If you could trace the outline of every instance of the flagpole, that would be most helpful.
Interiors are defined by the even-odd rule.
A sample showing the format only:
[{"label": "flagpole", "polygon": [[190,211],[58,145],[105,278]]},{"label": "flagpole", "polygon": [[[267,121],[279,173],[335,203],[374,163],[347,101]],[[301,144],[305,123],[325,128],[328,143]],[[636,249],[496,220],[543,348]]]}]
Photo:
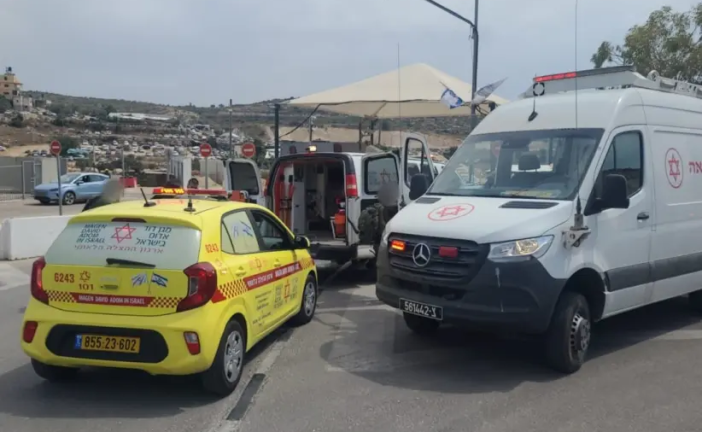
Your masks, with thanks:
[{"label": "flagpole", "polygon": [[[475,0],[475,5],[474,22],[468,19],[448,8],[433,0],[424,0],[427,2],[449,14],[471,26],[472,30],[473,46],[472,84],[471,95],[471,102],[474,98],[477,90],[478,64],[478,49],[479,43],[478,20],[479,0]],[[476,125],[477,116],[476,118],[477,106],[471,103],[471,133]]]}]

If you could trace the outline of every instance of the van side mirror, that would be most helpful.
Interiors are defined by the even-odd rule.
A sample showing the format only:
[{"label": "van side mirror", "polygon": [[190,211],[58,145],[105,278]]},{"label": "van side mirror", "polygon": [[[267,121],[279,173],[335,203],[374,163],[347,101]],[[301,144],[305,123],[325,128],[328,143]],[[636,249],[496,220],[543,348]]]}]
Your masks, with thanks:
[{"label": "van side mirror", "polygon": [[429,177],[424,174],[416,174],[410,178],[410,182],[409,199],[414,200],[422,196],[428,189],[430,185]]},{"label": "van side mirror", "polygon": [[603,210],[612,208],[625,209],[629,207],[630,203],[627,192],[627,180],[623,175],[617,174],[607,174],[604,179],[601,203],[599,206],[600,210]]},{"label": "van side mirror", "polygon": [[311,247],[311,243],[309,239],[305,236],[296,236],[295,239],[294,243],[295,249],[308,249]]}]

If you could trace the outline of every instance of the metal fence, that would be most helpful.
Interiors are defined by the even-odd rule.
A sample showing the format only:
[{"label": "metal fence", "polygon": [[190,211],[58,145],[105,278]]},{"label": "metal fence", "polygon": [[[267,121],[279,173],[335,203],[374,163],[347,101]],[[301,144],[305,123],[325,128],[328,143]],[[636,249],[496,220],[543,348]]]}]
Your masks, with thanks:
[{"label": "metal fence", "polygon": [[0,201],[5,201],[17,199],[23,199],[29,197],[33,192],[35,185],[41,184],[42,180],[42,160],[33,158],[24,158],[0,157]]}]

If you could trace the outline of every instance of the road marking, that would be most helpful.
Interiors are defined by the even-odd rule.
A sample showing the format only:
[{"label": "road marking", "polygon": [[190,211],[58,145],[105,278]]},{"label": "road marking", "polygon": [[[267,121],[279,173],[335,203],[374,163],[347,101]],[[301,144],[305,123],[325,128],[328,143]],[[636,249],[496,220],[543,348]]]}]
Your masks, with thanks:
[{"label": "road marking", "polygon": [[[252,375],[243,392],[235,402],[233,408],[227,413],[227,417],[212,429],[211,432],[235,432],[239,430],[241,422],[252,405],[258,392],[264,387],[265,383],[261,377],[265,377],[272,367],[291,338],[293,331],[287,331],[276,340],[271,346],[256,370]],[[255,393],[247,396],[246,400],[242,397],[251,383],[256,380],[262,380],[257,383],[254,382]],[[229,420],[234,416],[239,418],[239,420]],[[246,406],[239,406],[240,402],[245,403]],[[243,384],[239,382],[239,387]]]},{"label": "road marking", "polygon": [[5,291],[27,285],[30,283],[30,276],[12,266],[12,265],[4,263],[0,263],[0,291]]}]

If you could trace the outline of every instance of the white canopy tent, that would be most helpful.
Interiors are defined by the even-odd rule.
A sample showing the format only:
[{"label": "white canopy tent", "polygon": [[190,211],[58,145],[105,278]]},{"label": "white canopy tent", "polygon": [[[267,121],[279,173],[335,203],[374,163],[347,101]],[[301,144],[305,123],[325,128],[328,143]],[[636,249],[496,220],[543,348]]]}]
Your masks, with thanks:
[{"label": "white canopy tent", "polygon": [[[355,83],[292,100],[290,105],[314,108],[352,116],[379,118],[465,116],[470,116],[470,105],[451,109],[441,101],[441,96],[447,88],[451,90],[465,102],[470,102],[472,90],[470,85],[456,78],[446,74],[426,64],[415,64],[369,78]],[[499,105],[509,102],[499,96],[491,95],[481,106],[481,110],[485,110],[489,100]]]}]

